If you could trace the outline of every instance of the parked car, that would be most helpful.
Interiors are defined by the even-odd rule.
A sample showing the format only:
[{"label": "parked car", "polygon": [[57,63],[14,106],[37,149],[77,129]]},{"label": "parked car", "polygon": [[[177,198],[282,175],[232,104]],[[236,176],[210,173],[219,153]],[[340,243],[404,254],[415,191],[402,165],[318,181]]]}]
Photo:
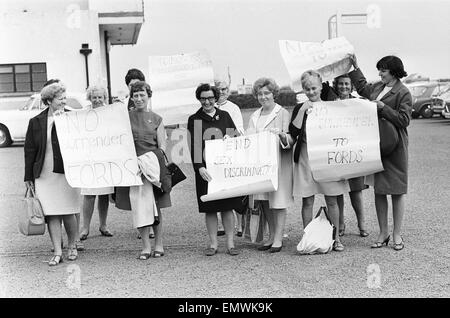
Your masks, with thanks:
[{"label": "parked car", "polygon": [[450,105],[450,88],[449,86],[448,90],[441,94],[437,97],[433,98],[432,107],[434,112],[438,113],[444,118],[450,118],[450,111],[449,113]]},{"label": "parked car", "polygon": [[[29,120],[38,114],[47,107],[41,101],[40,94],[33,94],[21,108],[12,110],[0,110],[0,148],[5,147],[17,142],[22,142],[25,140],[25,136]],[[86,99],[86,95],[82,93],[67,93],[66,109],[73,110],[80,110],[89,106],[90,102]]]},{"label": "parked car", "polygon": [[406,84],[412,95],[413,100],[413,104],[412,117],[417,118],[421,116],[424,118],[431,118],[434,114],[432,107],[432,102],[434,97],[438,96],[443,90],[445,90],[448,84],[433,81],[429,82],[417,82],[409,84]]}]

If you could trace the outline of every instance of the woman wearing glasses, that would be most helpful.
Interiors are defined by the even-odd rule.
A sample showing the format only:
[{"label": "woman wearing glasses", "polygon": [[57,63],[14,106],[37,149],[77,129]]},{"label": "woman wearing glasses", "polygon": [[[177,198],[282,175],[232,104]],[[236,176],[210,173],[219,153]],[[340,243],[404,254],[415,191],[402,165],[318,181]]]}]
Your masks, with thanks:
[{"label": "woman wearing glasses", "polygon": [[217,212],[221,212],[222,219],[226,234],[227,248],[227,254],[234,256],[240,253],[234,246],[234,220],[233,209],[239,207],[242,198],[233,198],[204,202],[199,198],[203,195],[207,194],[208,186],[208,182],[211,181],[211,177],[206,168],[206,164],[203,157],[203,153],[205,145],[205,140],[217,139],[222,138],[226,135],[232,137],[238,135],[235,125],[228,112],[217,109],[215,104],[219,96],[219,92],[215,87],[208,84],[200,84],[196,90],[196,98],[201,102],[201,108],[194,114],[189,117],[187,127],[190,135],[188,140],[195,176],[197,200],[200,213],[205,213],[206,226],[210,240],[210,246],[203,252],[207,256],[212,256],[216,254],[218,249],[217,231],[218,225]]}]

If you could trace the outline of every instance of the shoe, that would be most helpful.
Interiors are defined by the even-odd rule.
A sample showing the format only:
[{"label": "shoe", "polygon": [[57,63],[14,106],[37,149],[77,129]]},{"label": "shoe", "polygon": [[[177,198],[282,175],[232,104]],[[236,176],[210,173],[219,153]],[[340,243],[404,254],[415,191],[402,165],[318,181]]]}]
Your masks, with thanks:
[{"label": "shoe", "polygon": [[270,249],[272,246],[272,244],[268,245],[262,245],[257,248],[257,250],[261,251],[265,251]]},{"label": "shoe", "polygon": [[238,231],[237,234],[238,237],[242,237],[243,233],[242,231]]},{"label": "shoe", "polygon": [[114,235],[108,230],[107,229],[103,230],[100,227],[99,230],[102,236],[111,237]]},{"label": "shoe", "polygon": [[151,253],[140,253],[138,257],[137,258],[137,259],[142,260],[147,260],[151,257]]},{"label": "shoe", "polygon": [[151,255],[152,257],[157,258],[162,257],[164,256],[164,252],[158,251],[157,252],[156,250],[152,252]]},{"label": "shoe", "polygon": [[369,236],[369,233],[365,230],[360,230],[360,235],[361,237],[365,237]]},{"label": "shoe", "polygon": [[150,233],[149,236],[150,239],[154,239],[155,238],[155,234],[154,233]]},{"label": "shoe", "polygon": [[218,231],[217,232],[217,236],[224,236],[225,235],[225,231],[224,230],[220,230]]},{"label": "shoe", "polygon": [[86,240],[89,234],[90,233],[84,233],[86,234],[81,234],[80,237],[80,241]]},{"label": "shoe", "polygon": [[394,250],[399,251],[403,249],[405,247],[404,244],[403,237],[402,240],[400,243],[395,243],[394,241],[394,247],[393,245]]},{"label": "shoe", "polygon": [[84,243],[83,243],[80,241],[76,241],[75,244],[76,250],[79,251],[84,251],[85,249]]},{"label": "shoe", "polygon": [[217,253],[217,249],[211,247],[209,248],[208,248],[204,250],[204,254],[207,256],[212,256],[216,254]]},{"label": "shoe", "polygon": [[333,248],[331,248],[335,251],[340,252],[344,251],[344,247],[342,243],[337,241],[335,241],[333,245]]},{"label": "shoe", "polygon": [[345,225],[342,226],[344,227],[340,227],[339,234],[340,238],[341,237],[345,235]]},{"label": "shoe", "polygon": [[62,262],[63,262],[63,258],[62,255],[54,255],[50,260],[48,263],[49,266],[55,266]]},{"label": "shoe", "polygon": [[236,248],[232,247],[232,248],[227,249],[226,253],[232,256],[235,256],[240,254],[240,253]]},{"label": "shoe", "polygon": [[282,246],[278,247],[270,247],[269,252],[272,253],[276,253],[281,251],[282,247]]},{"label": "shoe", "polygon": [[382,242],[376,242],[370,246],[372,247],[370,248],[380,248],[384,245],[386,245],[387,246],[390,239],[390,235]]}]

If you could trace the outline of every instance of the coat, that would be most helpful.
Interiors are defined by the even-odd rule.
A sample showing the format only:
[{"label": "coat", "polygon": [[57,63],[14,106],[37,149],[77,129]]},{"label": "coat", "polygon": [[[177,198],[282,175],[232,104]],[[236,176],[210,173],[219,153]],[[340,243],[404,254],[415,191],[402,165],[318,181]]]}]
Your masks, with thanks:
[{"label": "coat", "polygon": [[[283,209],[289,207],[289,205],[293,204],[293,175],[292,150],[288,147],[282,147],[280,142],[280,159],[278,173],[278,190],[269,193],[269,207],[275,209]],[[264,130],[269,130],[276,127],[279,131],[287,133],[289,124],[289,112],[278,104],[276,105],[267,119],[264,125]],[[246,133],[249,134],[256,133],[256,126],[262,110],[262,106],[252,114],[249,120],[249,124]]]},{"label": "coat", "polygon": [[[228,130],[229,137],[233,137],[237,135],[230,136],[230,128],[237,133],[236,127],[228,112],[217,109],[214,118],[208,115],[200,108],[197,112],[189,117],[187,127],[189,132],[188,143],[194,170],[196,187],[197,200],[200,213],[210,213],[223,212],[240,208],[242,204],[242,197],[238,197],[204,202],[199,198],[207,193],[208,189],[208,182],[203,179],[199,173],[199,169],[203,167],[206,168],[206,163],[203,154],[205,146],[205,140],[220,138],[226,135]],[[208,130],[206,134],[204,132]]]},{"label": "coat", "polygon": [[[49,109],[48,106],[46,109],[36,116],[30,119],[26,134],[24,147],[25,167],[25,172],[24,181],[33,181],[39,177],[43,167],[46,149],[47,139],[47,125]],[[51,138],[53,153],[53,172],[64,174],[64,167],[56,130],[54,125],[51,132]]]},{"label": "coat", "polygon": [[[384,169],[384,171],[374,174],[374,189],[376,194],[393,195],[407,194],[408,176],[408,138],[407,127],[410,123],[412,110],[412,97],[407,87],[398,80],[391,90],[380,99],[386,105],[378,114],[379,117],[384,118],[392,123],[397,129],[399,137],[399,141],[396,148],[387,156],[381,158]],[[361,70],[357,69],[349,73],[353,84],[360,95],[372,101],[376,99],[385,86],[381,81],[373,84],[368,84]]]}]

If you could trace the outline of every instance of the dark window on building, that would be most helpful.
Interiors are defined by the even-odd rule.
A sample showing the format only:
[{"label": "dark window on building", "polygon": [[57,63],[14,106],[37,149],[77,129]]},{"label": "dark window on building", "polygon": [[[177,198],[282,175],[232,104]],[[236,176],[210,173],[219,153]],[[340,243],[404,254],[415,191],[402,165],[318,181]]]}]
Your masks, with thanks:
[{"label": "dark window on building", "polygon": [[19,64],[6,64],[0,65],[0,93],[29,92],[35,92],[40,91],[47,80],[46,65],[45,63],[23,63]]}]

